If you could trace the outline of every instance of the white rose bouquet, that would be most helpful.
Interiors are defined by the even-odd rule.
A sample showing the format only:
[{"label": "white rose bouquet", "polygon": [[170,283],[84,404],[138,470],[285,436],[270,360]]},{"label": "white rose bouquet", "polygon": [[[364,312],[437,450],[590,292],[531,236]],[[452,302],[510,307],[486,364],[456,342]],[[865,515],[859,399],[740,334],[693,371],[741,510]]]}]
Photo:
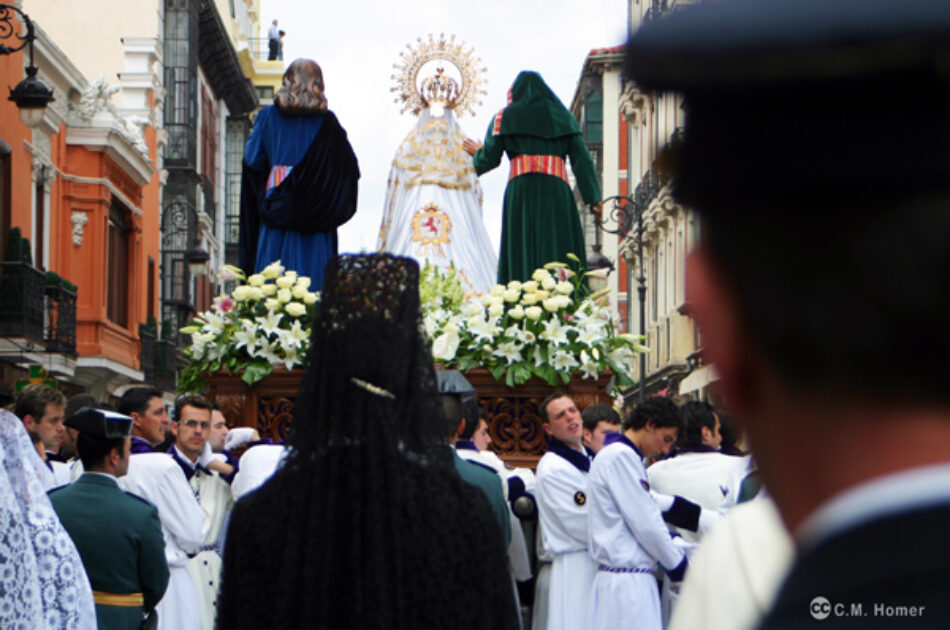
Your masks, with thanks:
[{"label": "white rose bouquet", "polygon": [[200,313],[180,332],[192,335],[192,344],[184,351],[192,360],[179,377],[178,390],[184,392],[199,391],[204,388],[204,376],[223,371],[240,374],[247,385],[252,385],[271,373],[276,365],[283,365],[287,370],[303,365],[308,349],[319,294],[309,291],[310,279],[284,267],[277,260],[259,273],[247,277],[239,268],[226,265],[218,271],[220,281],[233,280],[243,281],[229,295],[223,294],[215,298],[211,310]]},{"label": "white rose bouquet", "polygon": [[434,360],[458,369],[487,368],[497,381],[503,379],[508,386],[521,385],[534,375],[555,386],[560,379],[566,385],[574,374],[593,379],[610,369],[616,375],[618,387],[633,385],[630,378],[637,353],[646,351],[639,336],[617,333],[614,322],[606,306],[608,289],[590,295],[583,277],[595,272],[579,273],[580,261],[574,254],[568,254],[571,265],[554,261],[534,272],[529,282],[512,281],[507,286],[495,285],[487,295],[470,294],[458,304],[439,299],[447,293],[446,286],[459,285],[451,293],[456,295],[462,290],[457,278],[451,271],[444,275],[426,266],[420,278],[424,326],[431,341]]}]

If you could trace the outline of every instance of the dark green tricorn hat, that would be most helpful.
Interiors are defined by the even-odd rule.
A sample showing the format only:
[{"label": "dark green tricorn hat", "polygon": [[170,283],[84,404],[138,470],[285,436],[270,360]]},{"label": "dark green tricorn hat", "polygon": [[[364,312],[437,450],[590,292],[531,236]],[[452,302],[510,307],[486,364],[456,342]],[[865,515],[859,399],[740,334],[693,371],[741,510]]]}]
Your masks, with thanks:
[{"label": "dark green tricorn hat", "polygon": [[[784,199],[798,213],[826,213],[829,205],[813,202],[844,191],[851,197],[950,191],[950,29],[950,1],[937,0],[724,0],[689,6],[643,24],[631,37],[626,48],[625,76],[643,90],[680,92],[684,97],[685,139],[672,148],[671,165],[676,197],[688,205],[719,212],[742,211],[747,201]],[[861,203],[845,203],[840,211],[860,211]]]},{"label": "dark green tricorn hat", "polygon": [[64,425],[77,430],[81,433],[94,438],[103,439],[122,438],[131,434],[133,419],[129,416],[110,411],[96,409],[89,407],[83,407],[64,421]]}]

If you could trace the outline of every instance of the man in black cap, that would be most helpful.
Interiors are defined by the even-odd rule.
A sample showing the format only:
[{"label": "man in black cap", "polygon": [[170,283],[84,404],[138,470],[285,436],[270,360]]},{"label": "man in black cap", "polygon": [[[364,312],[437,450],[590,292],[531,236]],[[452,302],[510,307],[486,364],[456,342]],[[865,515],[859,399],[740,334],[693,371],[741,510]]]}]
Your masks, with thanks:
[{"label": "man in black cap", "polygon": [[66,420],[64,425],[78,430],[77,449],[85,471],[74,484],[53,490],[48,495],[64,527],[76,545],[93,588],[98,626],[102,630],[137,630],[142,626],[143,616],[154,608],[164,594],[169,578],[161,527],[156,507],[141,497],[120,490],[114,478],[125,475],[129,464],[132,417],[85,407]]},{"label": "man in black cap", "polygon": [[950,269],[950,5],[942,0],[762,0],[704,4],[647,24],[629,41],[626,74],[642,88],[682,92],[686,114],[685,142],[671,151],[675,196],[702,214],[702,242],[687,262],[688,299],[703,334],[705,351],[722,375],[722,393],[731,411],[744,422],[764,481],[797,545],[798,556],[762,628],[825,627],[944,627],[949,616],[950,546],[945,530],[950,518],[950,396],[946,382]]}]

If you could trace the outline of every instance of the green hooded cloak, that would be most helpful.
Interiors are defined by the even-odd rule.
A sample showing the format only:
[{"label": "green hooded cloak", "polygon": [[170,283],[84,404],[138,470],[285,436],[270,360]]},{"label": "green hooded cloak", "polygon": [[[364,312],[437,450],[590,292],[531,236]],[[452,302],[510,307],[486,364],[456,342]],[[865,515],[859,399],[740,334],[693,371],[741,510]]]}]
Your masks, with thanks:
[{"label": "green hooded cloak", "polygon": [[[479,175],[499,166],[503,152],[512,160],[520,155],[552,155],[563,159],[569,157],[577,187],[585,203],[592,204],[600,201],[600,189],[592,158],[584,143],[576,120],[536,72],[523,71],[517,77],[509,93],[509,105],[497,114],[489,126],[483,146],[474,156],[474,167]],[[534,270],[551,261],[566,262],[566,253],[572,252],[584,260],[586,256],[583,233],[576,201],[569,185],[560,177],[542,173],[527,173],[510,180],[506,189],[503,210],[503,227],[498,269],[498,282],[504,284],[511,280],[528,281]]]}]

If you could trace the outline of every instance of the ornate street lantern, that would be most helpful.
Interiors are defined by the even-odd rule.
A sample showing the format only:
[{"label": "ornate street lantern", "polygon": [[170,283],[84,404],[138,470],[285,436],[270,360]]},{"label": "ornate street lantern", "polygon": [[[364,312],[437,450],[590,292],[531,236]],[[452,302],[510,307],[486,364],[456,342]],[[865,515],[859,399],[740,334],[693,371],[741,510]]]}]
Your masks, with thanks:
[{"label": "ornate street lantern", "polygon": [[[54,100],[53,91],[36,77],[38,70],[34,64],[33,46],[35,37],[34,27],[28,16],[15,6],[7,4],[0,4],[0,40],[19,40],[18,44],[11,47],[0,43],[0,54],[10,54],[18,51],[29,45],[29,65],[26,69],[27,77],[10,90],[9,100],[15,102],[19,110],[21,120],[28,128],[34,128],[42,121],[47,104]],[[18,32],[14,21],[18,13],[21,17],[23,31]]]}]

